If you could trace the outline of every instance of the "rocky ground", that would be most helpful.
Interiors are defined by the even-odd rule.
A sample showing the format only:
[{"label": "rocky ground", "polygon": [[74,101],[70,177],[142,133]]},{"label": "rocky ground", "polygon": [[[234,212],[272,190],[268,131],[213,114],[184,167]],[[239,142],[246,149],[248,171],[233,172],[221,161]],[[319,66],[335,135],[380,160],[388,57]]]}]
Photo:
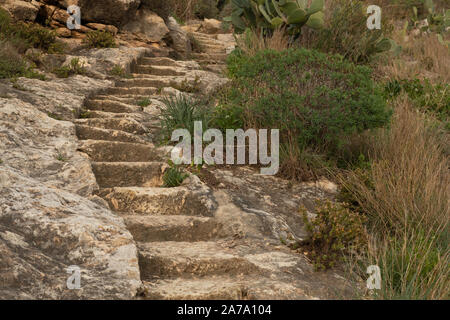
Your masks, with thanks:
[{"label": "rocky ground", "polygon": [[[159,129],[158,118],[164,95],[191,94],[193,88],[200,94],[209,94],[228,81],[222,74],[226,56],[234,46],[231,34],[221,34],[214,22],[192,23],[182,28],[173,20],[168,19],[164,36],[171,35],[167,45],[154,44],[163,38],[153,39],[136,25],[120,26],[141,35],[141,40],[129,40],[126,47],[80,51],[64,58],[65,63],[78,56],[85,65],[88,73],[64,79],[34,80],[21,78],[13,84],[4,80],[0,87],[0,298],[11,299],[315,299],[351,297],[352,288],[342,276],[334,272],[315,272],[307,256],[289,249],[283,242],[305,239],[307,235],[298,211],[302,204],[311,210],[315,199],[329,197],[336,191],[333,184],[326,182],[295,184],[273,177],[262,176],[251,167],[207,167],[197,174],[191,174],[179,188],[162,188],[162,175],[167,168],[168,148],[160,147],[155,134]],[[82,271],[81,290],[69,290],[66,285],[67,267],[78,265]],[[137,1],[117,1],[130,7],[120,16],[112,16],[100,22],[116,24],[130,15],[146,15],[146,11],[133,11],[133,3]],[[133,76],[126,79],[114,79],[107,73],[113,65],[120,65]],[[136,102],[149,96],[151,104],[145,107],[138,106]],[[200,49],[192,51],[187,38],[192,38]],[[147,45],[136,47],[143,40]],[[36,5],[34,0],[24,6]]]}]

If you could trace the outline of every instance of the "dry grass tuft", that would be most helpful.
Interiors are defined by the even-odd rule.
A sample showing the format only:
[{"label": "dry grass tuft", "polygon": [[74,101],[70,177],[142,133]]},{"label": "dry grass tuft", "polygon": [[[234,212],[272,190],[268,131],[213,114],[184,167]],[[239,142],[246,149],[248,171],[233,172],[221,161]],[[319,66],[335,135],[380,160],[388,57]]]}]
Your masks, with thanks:
[{"label": "dry grass tuft", "polygon": [[412,108],[406,98],[401,98],[397,104],[391,128],[383,130],[378,136],[369,143],[371,156],[373,160],[368,176],[357,171],[349,173],[342,181],[346,189],[350,190],[363,212],[368,215],[373,227],[368,255],[370,263],[379,265],[382,271],[383,287],[380,293],[380,298],[435,299],[448,298],[450,285],[448,238],[450,214],[448,197],[449,193],[450,179],[448,160],[445,155],[440,134],[430,127],[426,117]]},{"label": "dry grass tuft", "polygon": [[399,58],[390,60],[385,66],[380,66],[381,73],[387,78],[408,79],[418,78],[421,79],[428,78],[436,82],[450,82],[450,52],[449,48],[441,44],[438,40],[435,34],[425,35],[414,39],[412,36],[404,37],[404,35],[397,33],[395,39],[403,48],[403,52]]},{"label": "dry grass tuft", "polygon": [[237,37],[237,45],[246,55],[250,56],[254,56],[258,51],[270,49],[280,51],[290,48],[289,39],[288,35],[286,33],[284,28],[279,28],[274,30],[272,34],[267,36],[263,34],[262,30],[249,30],[245,33]]}]

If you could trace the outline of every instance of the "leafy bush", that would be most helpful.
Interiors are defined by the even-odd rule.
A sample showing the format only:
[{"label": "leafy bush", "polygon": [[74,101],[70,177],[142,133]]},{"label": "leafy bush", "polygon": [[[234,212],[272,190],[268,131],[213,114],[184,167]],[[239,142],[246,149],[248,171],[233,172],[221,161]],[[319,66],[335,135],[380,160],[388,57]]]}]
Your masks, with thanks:
[{"label": "leafy bush", "polygon": [[423,80],[417,79],[407,80],[409,79],[403,79],[401,80],[392,80],[385,85],[385,94],[387,97],[394,98],[405,92],[417,108],[425,112],[430,112],[438,116],[439,119],[443,121],[448,121],[450,116],[450,85],[445,83],[432,84],[428,79]]},{"label": "leafy bush", "polygon": [[340,54],[351,61],[357,63],[364,63],[369,61],[374,56],[382,52],[390,50],[395,44],[384,36],[389,34],[392,28],[387,21],[383,21],[383,30],[369,30],[367,27],[367,16],[364,9],[364,3],[357,0],[334,0],[332,6],[333,10],[327,20],[326,27],[320,30],[314,45],[316,48],[326,52]]},{"label": "leafy bush", "polygon": [[164,130],[163,135],[165,140],[170,140],[173,131],[177,129],[187,129],[193,136],[194,128],[194,121],[202,121],[204,130],[207,130],[208,122],[208,115],[206,109],[200,101],[187,97],[184,95],[180,95],[173,97],[167,97],[162,100],[166,107],[162,109],[160,117],[161,127]]},{"label": "leafy bush", "polygon": [[365,217],[357,213],[351,211],[344,205],[327,201],[325,202],[319,202],[316,208],[316,217],[312,219],[309,218],[306,209],[302,207],[301,211],[305,225],[311,236],[309,243],[310,255],[314,262],[314,265],[317,270],[325,270],[334,266],[347,253],[356,253],[360,251],[364,248],[367,241],[366,232],[364,227]]},{"label": "leafy bush", "polygon": [[20,77],[37,78],[43,80],[46,78],[44,76],[34,71],[34,65],[29,63],[24,59],[22,57],[12,45],[4,41],[0,41],[0,79]]},{"label": "leafy bush", "polygon": [[96,31],[91,31],[86,34],[86,38],[84,39],[84,43],[88,45],[89,47],[94,48],[111,48],[116,47],[116,43],[114,37],[112,33],[100,30],[94,30]]},{"label": "leafy bush", "polygon": [[64,51],[64,46],[62,43],[57,41],[57,36],[55,32],[39,25],[31,23],[29,24],[21,22],[12,22],[8,13],[4,10],[0,8],[0,39],[7,40],[20,51],[23,52],[29,48],[38,48],[51,53],[58,53]]},{"label": "leafy bush", "polygon": [[163,187],[167,188],[171,188],[176,187],[181,185],[184,180],[188,177],[188,174],[182,172],[181,168],[174,166],[169,167],[164,173],[163,178]]},{"label": "leafy bush", "polygon": [[[226,116],[232,114],[234,118],[240,116],[240,122],[235,119],[231,122],[243,123],[246,128],[280,129],[281,143],[297,146],[300,151],[309,148],[330,152],[340,147],[349,135],[369,129],[383,126],[389,122],[391,113],[387,108],[382,93],[371,80],[371,70],[364,66],[357,66],[338,57],[304,49],[289,49],[278,52],[269,50],[260,52],[252,57],[237,53],[229,57],[228,66],[232,81],[219,96],[219,107],[227,113],[220,113]],[[227,119],[219,119],[216,112],[215,122],[230,123]]]}]

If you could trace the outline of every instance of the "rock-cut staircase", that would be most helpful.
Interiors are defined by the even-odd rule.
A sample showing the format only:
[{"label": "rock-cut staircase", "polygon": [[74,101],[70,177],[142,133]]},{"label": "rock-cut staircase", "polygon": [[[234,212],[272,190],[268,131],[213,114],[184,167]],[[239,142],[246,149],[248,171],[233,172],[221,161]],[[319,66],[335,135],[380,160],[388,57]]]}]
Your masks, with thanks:
[{"label": "rock-cut staircase", "polygon": [[[204,69],[194,62],[175,61],[167,57],[144,57],[136,68],[132,78],[118,81],[115,86],[87,100],[80,119],[75,120],[76,131],[80,141],[79,150],[90,157],[99,188],[98,195],[104,199],[115,213],[122,216],[138,247],[141,276],[143,286],[138,295],[150,299],[192,299],[239,298],[245,296],[245,290],[238,280],[238,276],[255,273],[255,266],[245,259],[232,253],[220,244],[221,226],[213,216],[214,203],[210,197],[210,190],[194,176],[189,177],[182,186],[173,188],[162,188],[162,176],[167,167],[167,149],[156,147],[153,133],[158,130],[159,101],[165,93],[172,94],[187,83],[194,85],[199,77],[191,77],[193,70]],[[203,64],[210,65],[213,59],[225,59],[225,49],[214,44],[212,53],[197,53],[195,57],[200,59]],[[151,104],[145,107],[138,106],[136,102],[150,98]],[[209,37],[205,36],[198,40],[204,44]]]}]

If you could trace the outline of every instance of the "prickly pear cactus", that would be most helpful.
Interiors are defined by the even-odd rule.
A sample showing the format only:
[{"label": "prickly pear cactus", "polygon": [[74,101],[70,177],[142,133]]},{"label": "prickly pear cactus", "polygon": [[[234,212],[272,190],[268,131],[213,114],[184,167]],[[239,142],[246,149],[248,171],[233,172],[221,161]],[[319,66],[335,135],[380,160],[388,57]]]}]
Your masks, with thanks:
[{"label": "prickly pear cactus", "polygon": [[324,23],[323,19],[323,15],[324,0],[314,0],[308,8],[307,5],[307,0],[232,0],[233,12],[229,19],[233,24],[236,32],[241,33],[248,27],[254,27],[266,29],[274,29],[281,26],[286,26],[289,31],[294,34],[299,33],[302,27],[306,25],[312,28],[317,29],[322,27]]}]

